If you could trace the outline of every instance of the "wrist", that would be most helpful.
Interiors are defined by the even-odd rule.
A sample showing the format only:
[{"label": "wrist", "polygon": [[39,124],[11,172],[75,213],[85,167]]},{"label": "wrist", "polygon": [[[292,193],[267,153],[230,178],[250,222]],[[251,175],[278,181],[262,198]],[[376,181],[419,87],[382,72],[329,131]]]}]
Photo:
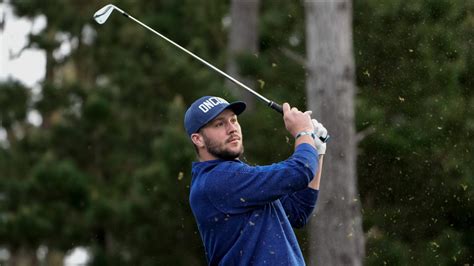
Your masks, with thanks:
[{"label": "wrist", "polygon": [[304,131],[300,131],[295,135],[295,139],[297,139],[303,136],[310,136],[314,141],[316,137],[316,136],[313,131],[307,130],[302,130]]},{"label": "wrist", "polygon": [[297,129],[299,130],[292,131],[295,133],[291,134],[296,138],[297,135],[301,132],[314,132],[313,128],[308,127],[304,128],[306,127],[302,127],[302,128]]}]

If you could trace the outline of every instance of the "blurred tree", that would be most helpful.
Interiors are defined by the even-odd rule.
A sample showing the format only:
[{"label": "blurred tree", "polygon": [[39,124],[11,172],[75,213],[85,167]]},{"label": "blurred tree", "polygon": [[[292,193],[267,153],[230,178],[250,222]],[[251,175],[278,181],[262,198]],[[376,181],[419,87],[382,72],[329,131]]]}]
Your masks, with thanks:
[{"label": "blurred tree", "polygon": [[[472,263],[474,251],[474,233],[472,223],[474,213],[473,196],[474,191],[473,166],[473,130],[474,112],[472,39],[474,35],[473,18],[474,5],[472,1],[395,1],[385,2],[373,1],[355,2],[355,17],[354,26],[358,83],[360,87],[357,104],[357,126],[366,136],[360,144],[358,169],[364,217],[364,226],[368,239],[367,261],[369,265],[391,264],[410,265],[455,265]],[[392,253],[384,253],[390,249]]]},{"label": "blurred tree", "polygon": [[[28,124],[15,130],[21,133],[17,142],[9,141],[1,161],[3,173],[10,169],[11,174],[4,176],[12,185],[2,186],[1,190],[7,204],[0,212],[11,219],[2,219],[5,225],[0,232],[1,243],[12,251],[12,258],[17,258],[15,250],[23,257],[36,257],[36,251],[40,245],[46,246],[49,254],[66,252],[77,246],[88,246],[92,253],[92,264],[128,265],[132,261],[141,265],[172,264],[199,264],[202,255],[196,251],[182,255],[181,250],[193,250],[192,246],[200,248],[200,243],[191,214],[185,203],[187,191],[184,178],[190,174],[183,166],[189,165],[193,157],[191,147],[184,153],[169,156],[177,146],[183,146],[180,134],[169,135],[166,145],[151,146],[155,138],[165,138],[168,123],[178,132],[182,131],[182,119],[168,119],[167,113],[174,109],[168,105],[181,90],[190,98],[206,90],[190,93],[188,87],[212,83],[209,74],[188,67],[188,59],[165,45],[137,25],[118,16],[112,16],[107,24],[98,29],[90,17],[101,6],[91,2],[74,3],[66,1],[46,5],[31,1],[13,2],[17,15],[28,17],[44,15],[48,23],[46,28],[35,36],[31,36],[29,45],[47,51],[47,74],[41,88],[41,94],[36,101],[27,95],[21,96],[22,90],[15,84],[7,84],[1,95],[5,97],[5,113],[2,117],[3,127],[7,129],[25,119],[28,108],[37,109],[43,118],[41,127],[35,128]],[[116,3],[125,9],[143,14],[144,21],[152,26],[160,21],[167,26],[184,23],[166,14],[170,9],[182,14],[186,9],[180,4],[166,2],[147,5],[133,5],[126,3]],[[62,41],[72,46],[71,53],[59,55],[58,49]],[[212,19],[207,12],[198,17],[184,17],[189,20]],[[172,79],[188,71],[189,80]],[[185,45],[192,42],[193,38],[185,39],[180,35]],[[183,112],[182,100],[180,109],[171,114],[177,118],[177,112]],[[214,20],[223,13],[214,11]],[[15,154],[19,163],[13,165]],[[13,218],[19,215],[25,222]],[[168,158],[178,158],[182,163],[175,161]],[[178,176],[181,182],[172,183]],[[156,75],[157,71],[163,71],[164,75]],[[206,7],[195,7],[204,11]]]},{"label": "blurred tree", "polygon": [[310,236],[310,263],[325,265],[362,265],[364,254],[364,239],[357,186],[356,163],[355,112],[354,104],[355,90],[355,68],[352,41],[352,0],[342,1],[305,1],[308,68],[307,82],[308,108],[314,112],[314,116],[324,124],[332,136],[332,140],[328,145],[320,196],[315,219],[311,219]]},{"label": "blurred tree", "polygon": [[[259,13],[260,0],[232,0],[230,8],[230,26],[228,42],[228,49],[229,57],[227,65],[227,73],[234,78],[251,88],[255,87],[255,80],[245,76],[239,66],[239,61],[242,65],[243,61],[255,61],[251,59],[258,57]],[[255,108],[255,96],[236,85],[230,81],[225,82],[231,89],[234,95],[247,103],[247,109],[251,111]]]}]

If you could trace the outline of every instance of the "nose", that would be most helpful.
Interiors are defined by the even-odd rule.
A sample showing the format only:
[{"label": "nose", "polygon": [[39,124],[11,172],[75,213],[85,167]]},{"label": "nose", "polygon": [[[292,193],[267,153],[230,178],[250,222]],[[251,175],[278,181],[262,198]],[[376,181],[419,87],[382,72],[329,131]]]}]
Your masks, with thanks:
[{"label": "nose", "polygon": [[228,129],[228,133],[231,134],[237,131],[238,127],[238,124],[236,123],[229,123]]}]

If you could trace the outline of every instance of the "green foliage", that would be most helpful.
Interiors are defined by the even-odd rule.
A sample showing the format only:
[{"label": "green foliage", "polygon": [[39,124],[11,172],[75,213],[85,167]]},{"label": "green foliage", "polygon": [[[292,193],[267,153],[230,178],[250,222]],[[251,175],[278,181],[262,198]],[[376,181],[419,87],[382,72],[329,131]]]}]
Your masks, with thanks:
[{"label": "green foliage", "polygon": [[375,239],[368,243],[367,249],[369,252],[367,259],[365,262],[368,265],[407,265],[409,261],[408,257],[412,252],[404,245],[398,241],[383,237],[385,238]]},{"label": "green foliage", "polygon": [[379,253],[387,245],[403,245],[409,247],[410,258],[395,264],[428,264],[447,265],[471,262],[474,249],[472,242],[461,237],[451,238],[452,244],[458,250],[440,254],[424,254],[427,247],[431,247],[428,243],[438,243],[447,230],[451,230],[451,236],[472,231],[468,221],[473,219],[474,206],[472,200],[473,187],[472,168],[473,155],[470,147],[473,142],[472,120],[474,116],[472,86],[473,82],[471,40],[473,35],[472,18],[473,4],[462,1],[393,1],[389,2],[368,1],[355,4],[355,46],[359,89],[357,126],[361,130],[371,127],[376,132],[368,137],[360,144],[359,168],[360,192],[363,200],[365,230],[376,228],[382,232],[381,239],[368,238],[368,265],[379,265],[386,259]]},{"label": "green foliage", "polygon": [[18,82],[14,81],[8,81],[8,82],[0,84],[0,122],[1,127],[7,130],[11,129],[14,123],[18,121],[24,121],[26,117],[29,95],[27,88]]}]

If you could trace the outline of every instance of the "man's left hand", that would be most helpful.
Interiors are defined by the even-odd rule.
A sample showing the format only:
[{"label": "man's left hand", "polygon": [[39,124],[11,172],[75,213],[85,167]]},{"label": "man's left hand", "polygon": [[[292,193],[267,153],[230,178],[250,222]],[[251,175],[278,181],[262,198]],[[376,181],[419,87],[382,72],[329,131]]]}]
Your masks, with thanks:
[{"label": "man's left hand", "polygon": [[319,154],[320,155],[324,155],[326,151],[326,143],[323,143],[320,139],[320,137],[326,138],[328,134],[327,131],[327,129],[320,123],[315,119],[312,119],[313,126],[313,130],[316,136],[315,140],[314,140],[316,148]]}]

